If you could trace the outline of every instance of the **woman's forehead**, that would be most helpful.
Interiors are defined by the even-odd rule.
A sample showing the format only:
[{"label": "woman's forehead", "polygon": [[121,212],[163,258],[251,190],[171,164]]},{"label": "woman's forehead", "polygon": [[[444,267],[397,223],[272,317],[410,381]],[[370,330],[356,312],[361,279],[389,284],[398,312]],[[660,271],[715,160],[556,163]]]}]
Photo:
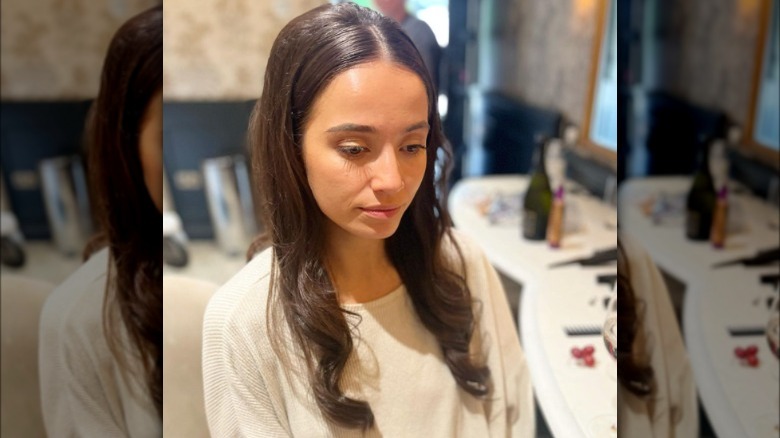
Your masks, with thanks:
[{"label": "woman's forehead", "polygon": [[336,75],[320,94],[313,105],[310,120],[319,119],[324,123],[344,123],[344,119],[351,123],[369,124],[397,122],[401,124],[408,123],[415,123],[428,118],[428,100],[427,91],[422,80],[415,72],[388,61],[376,61],[357,65]]}]

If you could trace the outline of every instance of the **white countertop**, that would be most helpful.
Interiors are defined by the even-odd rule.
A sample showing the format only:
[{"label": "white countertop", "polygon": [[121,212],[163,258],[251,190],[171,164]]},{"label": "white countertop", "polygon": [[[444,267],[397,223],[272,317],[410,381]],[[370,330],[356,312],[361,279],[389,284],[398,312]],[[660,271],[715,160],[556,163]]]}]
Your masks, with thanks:
[{"label": "white countertop", "polygon": [[690,187],[691,177],[656,177],[628,180],[620,185],[618,202],[620,218],[624,231],[638,239],[660,267],[684,282],[692,281],[709,273],[712,264],[719,262],[752,255],[759,249],[763,249],[780,246],[780,236],[777,226],[778,210],[747,193],[738,194],[732,189],[729,199],[729,219],[732,223],[739,222],[738,229],[728,231],[724,248],[715,251],[708,241],[699,242],[687,239],[684,232],[684,213],[667,215],[667,219],[658,226],[641,211],[640,204],[662,192],[671,197],[677,196],[684,203],[684,197]]}]

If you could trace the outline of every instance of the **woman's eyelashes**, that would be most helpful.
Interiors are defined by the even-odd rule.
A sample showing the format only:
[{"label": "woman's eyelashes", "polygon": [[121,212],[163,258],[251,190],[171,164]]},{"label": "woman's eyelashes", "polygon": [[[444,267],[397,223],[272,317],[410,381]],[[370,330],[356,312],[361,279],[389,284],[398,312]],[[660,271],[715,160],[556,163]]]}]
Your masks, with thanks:
[{"label": "woman's eyelashes", "polygon": [[[342,145],[337,147],[338,152],[347,158],[354,159],[369,155],[372,150],[368,147],[360,145]],[[400,151],[408,155],[416,155],[421,151],[427,149],[427,146],[420,144],[411,144],[400,147]]]},{"label": "woman's eyelashes", "polygon": [[402,149],[406,152],[410,154],[415,154],[422,150],[424,150],[428,148],[424,145],[420,144],[411,144],[413,145],[408,145],[403,147]]},{"label": "woman's eyelashes", "polygon": [[368,150],[368,148],[363,146],[353,145],[345,145],[343,146],[339,146],[338,149],[341,154],[349,158],[354,158],[358,157]]}]

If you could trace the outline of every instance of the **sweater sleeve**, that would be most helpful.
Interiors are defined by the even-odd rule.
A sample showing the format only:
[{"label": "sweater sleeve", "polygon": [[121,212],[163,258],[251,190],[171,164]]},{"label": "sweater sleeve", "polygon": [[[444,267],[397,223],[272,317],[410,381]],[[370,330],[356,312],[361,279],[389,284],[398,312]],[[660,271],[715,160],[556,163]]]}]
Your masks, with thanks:
[{"label": "sweater sleeve", "polygon": [[692,371],[670,298],[664,281],[657,267],[646,253],[638,248],[634,248],[634,253],[637,259],[637,265],[641,265],[640,272],[646,273],[647,282],[637,286],[648,288],[643,292],[653,296],[646,301],[652,302],[657,323],[651,332],[655,332],[657,354],[663,357],[664,374],[668,377],[666,382],[660,382],[667,393],[669,426],[668,436],[677,437],[698,436],[698,409],[696,391]]},{"label": "sweater sleeve", "polygon": [[[521,348],[517,329],[513,319],[505,292],[496,271],[483,254],[482,258],[488,278],[488,291],[493,310],[494,322],[494,329],[497,339],[496,352],[499,356],[498,366],[503,377],[505,408],[506,436],[512,437],[535,436],[535,417],[533,395],[529,371]],[[494,373],[500,372],[497,368]]]},{"label": "sweater sleeve", "polygon": [[[114,388],[114,384],[101,366],[97,354],[110,354],[105,348],[105,342],[102,337],[102,328],[94,320],[70,321],[62,315],[67,314],[60,300],[62,294],[54,292],[45,304],[41,317],[39,341],[39,352],[42,410],[46,432],[49,437],[94,436],[125,436],[127,433],[116,412],[112,412],[106,393]],[[97,336],[94,340],[88,336]]]},{"label": "sweater sleeve", "polygon": [[203,367],[205,407],[209,429],[212,437],[286,437],[291,435],[280,420],[278,410],[273,402],[266,379],[262,374],[257,346],[250,342],[250,328],[228,317],[217,295],[215,300],[209,304],[205,315],[204,326]]},{"label": "sweater sleeve", "polygon": [[490,370],[494,387],[489,412],[490,437],[526,437],[535,435],[535,416],[533,394],[530,375],[520,343],[518,333],[503,286],[496,271],[478,245],[455,230],[457,238],[467,263],[467,280],[473,296],[481,302],[482,312],[477,315],[483,340],[486,344]]}]

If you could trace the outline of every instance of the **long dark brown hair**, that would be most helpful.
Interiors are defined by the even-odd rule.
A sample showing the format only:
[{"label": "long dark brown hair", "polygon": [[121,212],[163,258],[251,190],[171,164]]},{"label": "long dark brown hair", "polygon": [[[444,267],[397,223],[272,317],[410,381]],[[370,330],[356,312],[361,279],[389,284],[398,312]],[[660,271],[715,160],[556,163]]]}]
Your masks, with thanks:
[{"label": "long dark brown hair", "polygon": [[150,102],[162,89],[162,6],[157,6],[136,15],[120,27],[110,43],[103,67],[99,94],[92,106],[87,127],[87,158],[93,213],[97,221],[98,234],[84,251],[87,257],[100,246],[108,245],[110,255],[103,314],[103,326],[109,346],[116,360],[126,372],[133,372],[126,359],[128,352],[124,347],[116,319],[124,328],[130,343],[130,355],[141,361],[144,380],[158,413],[162,416],[162,279],[161,234],[159,228],[162,218],[146,187],[139,151],[140,134]]},{"label": "long dark brown hair", "polygon": [[654,375],[652,367],[639,356],[634,346],[638,333],[642,326],[642,302],[636,296],[631,281],[630,266],[621,239],[618,238],[617,308],[619,333],[617,350],[618,372],[618,380],[627,390],[636,395],[642,397],[650,395],[654,388]]},{"label": "long dark brown hair", "polygon": [[[442,241],[447,235],[454,244],[450,231],[451,222],[446,207],[446,171],[435,177],[435,164],[440,150],[444,151],[446,169],[451,155],[445,145],[431,79],[416,48],[396,23],[372,10],[348,3],[318,7],[292,20],[275,39],[267,65],[262,96],[255,107],[250,122],[250,149],[254,182],[263,222],[274,252],[274,262],[270,302],[278,303],[295,342],[305,355],[310,383],[318,406],[328,420],[346,427],[368,429],[374,424],[373,412],[367,402],[346,397],[338,383],[353,346],[351,331],[324,264],[325,219],[310,190],[301,153],[303,130],[315,100],[336,75],[360,64],[384,58],[417,74],[425,84],[428,100],[427,168],[420,187],[394,235],[385,240],[385,249],[410,294],[415,310],[423,324],[437,339],[446,362],[459,386],[473,396],[486,397],[490,392],[490,372],[481,355],[470,355],[469,347],[475,325],[471,294],[465,282],[442,251]],[[278,329],[269,312],[268,330]],[[464,270],[462,254],[455,244],[460,260],[460,269]]]}]

